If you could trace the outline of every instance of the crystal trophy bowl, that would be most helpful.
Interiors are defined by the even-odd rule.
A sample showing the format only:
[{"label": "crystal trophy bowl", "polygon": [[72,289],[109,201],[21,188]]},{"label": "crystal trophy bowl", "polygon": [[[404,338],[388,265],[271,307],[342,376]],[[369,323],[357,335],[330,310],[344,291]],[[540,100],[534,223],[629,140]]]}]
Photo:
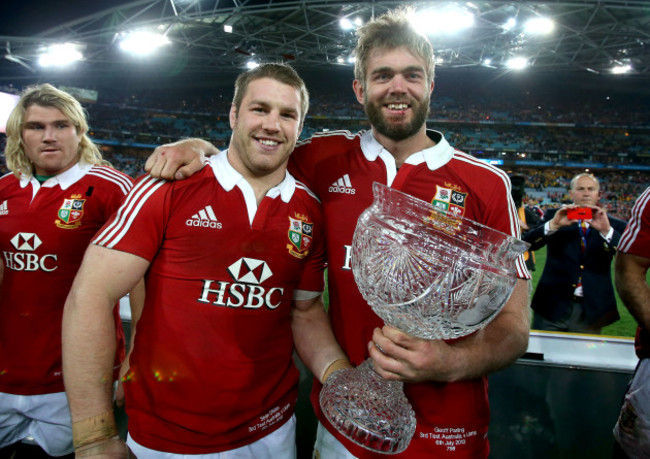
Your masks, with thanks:
[{"label": "crystal trophy bowl", "polygon": [[[439,210],[427,202],[377,183],[373,183],[374,203],[359,216],[352,244],[352,270],[359,290],[374,312],[387,323],[412,335],[426,339],[451,339],[463,337],[485,327],[505,305],[517,283],[515,261],[530,245],[518,239],[468,219],[455,216],[451,213]],[[320,401],[324,414],[343,435],[365,448],[382,453],[399,453],[406,449],[415,431],[415,415],[403,392],[402,382],[384,380],[374,370],[368,359],[355,369],[339,371],[330,376],[320,395]]]}]

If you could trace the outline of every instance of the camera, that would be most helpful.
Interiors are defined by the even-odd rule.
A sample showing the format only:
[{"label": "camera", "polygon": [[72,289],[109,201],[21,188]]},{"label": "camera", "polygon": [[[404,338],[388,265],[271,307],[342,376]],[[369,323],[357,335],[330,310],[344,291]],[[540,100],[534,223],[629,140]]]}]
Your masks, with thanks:
[{"label": "camera", "polygon": [[592,219],[592,209],[588,207],[576,207],[578,208],[567,209],[567,218],[571,220],[588,220]]}]

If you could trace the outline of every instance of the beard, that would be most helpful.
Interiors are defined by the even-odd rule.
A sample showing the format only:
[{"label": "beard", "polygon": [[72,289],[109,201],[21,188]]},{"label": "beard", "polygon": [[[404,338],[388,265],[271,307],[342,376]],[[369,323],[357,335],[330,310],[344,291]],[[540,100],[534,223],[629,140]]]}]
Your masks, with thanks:
[{"label": "beard", "polygon": [[392,124],[382,113],[383,102],[369,102],[366,98],[364,105],[365,111],[370,122],[373,128],[379,133],[394,141],[400,141],[413,136],[420,130],[425,123],[429,112],[430,97],[426,97],[426,99],[421,101],[416,101],[410,105],[413,112],[412,120],[406,124]]}]

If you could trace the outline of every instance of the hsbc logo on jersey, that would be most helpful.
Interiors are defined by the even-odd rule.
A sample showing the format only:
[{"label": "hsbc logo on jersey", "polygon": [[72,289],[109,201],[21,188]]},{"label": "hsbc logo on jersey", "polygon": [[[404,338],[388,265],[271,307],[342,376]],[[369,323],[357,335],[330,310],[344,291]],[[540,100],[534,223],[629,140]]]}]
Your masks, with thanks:
[{"label": "hsbc logo on jersey", "polygon": [[201,303],[210,303],[218,306],[234,308],[257,309],[264,307],[275,310],[280,305],[284,289],[276,287],[265,287],[260,285],[272,276],[272,272],[267,263],[261,260],[249,258],[241,258],[226,269],[235,282],[211,280],[204,280],[200,296],[197,301]]},{"label": "hsbc logo on jersey", "polygon": [[266,262],[249,258],[242,258],[228,267],[228,272],[230,273],[234,280],[245,283],[260,284],[272,276],[272,273]]},{"label": "hsbc logo on jersey", "polygon": [[41,270],[46,272],[50,272],[56,270],[57,255],[51,254],[39,255],[33,252],[42,245],[41,239],[34,233],[24,233],[20,232],[10,239],[10,242],[17,251],[15,252],[7,251],[3,251],[4,263],[7,268],[16,271],[34,271]]},{"label": "hsbc logo on jersey", "polygon": [[39,237],[34,233],[18,233],[10,240],[11,244],[18,250],[25,251],[33,251],[37,249],[42,243]]}]

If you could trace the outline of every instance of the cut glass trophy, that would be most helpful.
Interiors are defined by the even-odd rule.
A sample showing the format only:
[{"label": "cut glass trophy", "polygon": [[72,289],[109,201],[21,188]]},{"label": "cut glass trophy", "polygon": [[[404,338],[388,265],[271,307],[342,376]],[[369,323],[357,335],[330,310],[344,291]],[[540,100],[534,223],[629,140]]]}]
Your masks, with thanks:
[{"label": "cut glass trophy", "polygon": [[[451,339],[463,337],[485,327],[505,305],[516,284],[516,259],[530,246],[523,241],[468,219],[455,216],[451,213],[439,210],[431,204],[378,183],[373,183],[374,203],[359,216],[352,244],[352,270],[359,290],[374,312],[388,324],[412,335],[427,339]],[[346,437],[365,448],[378,452],[396,454],[406,449],[415,431],[416,423],[414,412],[403,391],[403,382],[385,380],[374,371],[369,358],[353,370],[340,370],[329,377],[320,394],[320,404],[328,420]]]}]

